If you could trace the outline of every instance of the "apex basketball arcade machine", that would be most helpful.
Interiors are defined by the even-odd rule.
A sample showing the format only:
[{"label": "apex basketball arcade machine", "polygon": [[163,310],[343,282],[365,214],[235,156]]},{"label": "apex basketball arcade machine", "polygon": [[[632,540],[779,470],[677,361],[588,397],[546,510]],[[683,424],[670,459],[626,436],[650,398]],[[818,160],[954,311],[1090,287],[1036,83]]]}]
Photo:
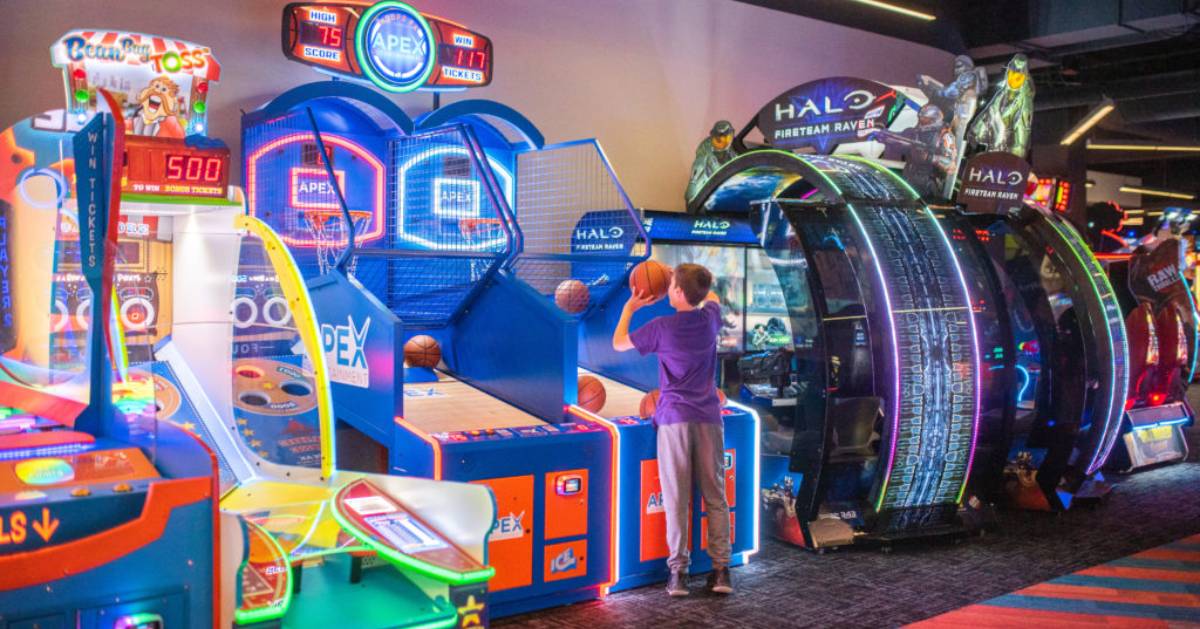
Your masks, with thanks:
[{"label": "apex basketball arcade machine", "polygon": [[[289,90],[243,118],[243,145],[250,212],[275,227],[294,252],[311,288],[332,368],[335,414],[347,436],[356,433],[356,443],[343,453],[363,469],[472,482],[495,492],[499,516],[488,542],[488,563],[497,569],[489,593],[489,614],[499,616],[601,596],[614,581],[615,429],[607,423],[571,413],[576,396],[575,356],[575,322],[502,267],[524,238],[510,210],[515,184],[512,166],[486,154],[475,129],[458,121],[424,122],[418,126],[388,98],[358,83],[366,81],[389,93],[447,86],[446,81],[490,82],[491,44],[483,35],[394,1],[369,6],[334,3],[293,4],[284,9],[283,27],[285,55],[346,80],[312,83]],[[437,338],[442,359],[435,369],[403,368],[400,347],[407,338],[420,334]],[[331,206],[341,209],[343,218],[317,238],[312,212]],[[321,24],[340,33],[318,44],[301,41]],[[478,67],[456,66],[460,50]],[[403,398],[386,393],[403,380]],[[317,250],[337,255],[322,262]]]},{"label": "apex basketball arcade machine", "polygon": [[[123,341],[113,298],[118,223],[117,177],[122,158],[120,118],[106,113],[68,117],[60,110],[26,119],[0,133],[0,211],[4,300],[0,392],[0,624],[11,627],[56,626],[122,627],[206,626],[216,623],[218,593],[216,471],[210,452],[183,429],[155,422],[156,392],[139,387],[128,378]],[[70,290],[106,296],[95,307],[64,314],[61,297]]]},{"label": "apex basketball arcade machine", "polygon": [[[604,401],[587,409],[582,402],[567,409],[573,416],[607,424],[614,429],[617,454],[616,508],[612,516],[618,540],[614,569],[618,577],[613,592],[665,580],[667,551],[653,424],[640,407],[648,392],[658,387],[656,360],[612,355],[611,336],[616,323],[611,316],[629,296],[628,279],[632,268],[653,253],[652,243],[597,140],[590,139],[547,145],[531,122],[509,107],[489,101],[462,101],[420,116],[419,128],[461,124],[471,129],[502,180],[513,182],[516,222],[522,246],[509,257],[501,273],[539,293],[544,303],[572,318],[579,328],[578,343],[565,346],[566,354],[555,361],[577,371],[580,382],[599,380]],[[724,408],[727,494],[731,505],[733,565],[742,565],[758,549],[759,517],[757,500],[759,421],[754,412],[735,403]],[[704,572],[711,566],[707,554],[700,552],[707,545],[707,521],[703,507],[693,510],[694,570]]]},{"label": "apex basketball arcade machine", "polygon": [[[838,144],[859,141],[862,130],[887,129],[903,109],[905,100],[894,88],[861,79],[834,78],[815,81],[789,90],[767,104],[735,139],[744,151],[711,175],[688,204],[691,214],[748,216],[780,281],[794,340],[798,380],[807,384],[799,394],[795,429],[788,453],[764,455],[765,485],[778,485],[766,494],[777,507],[773,512],[776,535],[815,550],[855,543],[890,544],[899,539],[960,534],[966,529],[958,514],[972,461],[979,418],[979,358],[967,287],[950,242],[918,195],[906,182],[875,161],[861,157],[828,155]],[[763,145],[745,149],[745,140],[757,128]]]},{"label": "apex basketball arcade machine", "polygon": [[[72,31],[51,48],[56,62],[66,73],[72,116],[88,116],[96,85],[122,86],[119,95],[142,104],[131,111],[120,186],[122,238],[118,240],[117,308],[129,347],[132,380],[157,393],[159,425],[177,426],[199,437],[214,450],[219,467],[223,596],[220,609],[221,624],[329,625],[342,622],[365,626],[449,626],[479,618],[490,570],[483,565],[483,542],[494,510],[489,494],[478,488],[337,471],[326,367],[308,294],[284,245],[266,224],[245,215],[241,190],[228,185],[228,148],[204,136],[206,100],[221,71],[208,47],[137,33]],[[122,287],[122,281],[139,283],[140,291]],[[447,500],[432,514],[428,505]],[[79,47],[92,53],[73,57]]]}]

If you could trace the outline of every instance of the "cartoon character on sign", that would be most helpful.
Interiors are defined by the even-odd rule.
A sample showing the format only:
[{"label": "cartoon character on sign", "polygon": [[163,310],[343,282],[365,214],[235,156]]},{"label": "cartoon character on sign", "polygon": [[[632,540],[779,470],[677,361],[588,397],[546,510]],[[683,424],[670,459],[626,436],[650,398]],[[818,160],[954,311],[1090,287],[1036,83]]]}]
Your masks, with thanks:
[{"label": "cartoon character on sign", "polygon": [[138,107],[127,121],[127,131],[136,135],[176,138],[181,138],[185,135],[177,117],[179,110],[179,86],[166,75],[154,78],[137,96]]},{"label": "cartoon character on sign", "polygon": [[997,151],[1008,152],[1024,159],[1028,153],[1034,101],[1034,86],[1030,76],[1028,60],[1024,55],[1018,54],[1011,59],[1006,69],[1004,82],[996,88],[987,104],[968,128],[966,143],[972,154],[984,151]]},{"label": "cartoon character on sign", "polygon": [[714,124],[708,137],[703,140],[697,148],[689,182],[685,196],[685,202],[689,202],[697,195],[704,184],[720,167],[734,158],[737,154],[732,146],[734,131],[732,124],[724,119]]}]

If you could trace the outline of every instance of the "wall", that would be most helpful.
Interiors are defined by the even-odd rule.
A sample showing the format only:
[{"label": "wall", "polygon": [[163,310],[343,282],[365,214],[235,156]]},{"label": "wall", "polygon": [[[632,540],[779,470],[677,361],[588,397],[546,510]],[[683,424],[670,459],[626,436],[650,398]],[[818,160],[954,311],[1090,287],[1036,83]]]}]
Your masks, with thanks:
[{"label": "wall", "polygon": [[[948,80],[953,57],[946,52],[847,28],[727,0],[412,0],[418,9],[464,23],[492,37],[496,51],[496,79],[490,87],[446,96],[444,102],[465,98],[488,98],[510,104],[531,118],[551,142],[597,136],[637,206],[679,210],[695,146],[716,119],[727,118],[740,128],[765,102],[793,85],[824,76],[847,75],[910,85],[919,72]],[[0,129],[34,113],[64,106],[61,74],[50,66],[49,47],[64,31],[79,27],[119,29],[170,36],[211,46],[224,70],[209,102],[211,134],[227,141],[239,153],[239,110],[251,110],[285,89],[323,76],[282,57],[279,33],[283,0],[0,0],[0,85],[7,86],[0,104]],[[407,95],[396,100],[413,116],[431,107],[429,95]]]}]

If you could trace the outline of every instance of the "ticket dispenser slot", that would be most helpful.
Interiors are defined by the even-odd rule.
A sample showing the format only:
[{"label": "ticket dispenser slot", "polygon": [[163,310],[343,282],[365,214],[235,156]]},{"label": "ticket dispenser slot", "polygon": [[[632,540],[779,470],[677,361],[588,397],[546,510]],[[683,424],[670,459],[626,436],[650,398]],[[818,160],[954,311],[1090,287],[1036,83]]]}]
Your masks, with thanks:
[{"label": "ticket dispenser slot", "polygon": [[545,493],[546,499],[545,539],[549,540],[561,538],[586,535],[588,531],[588,469],[578,469],[547,473]]}]

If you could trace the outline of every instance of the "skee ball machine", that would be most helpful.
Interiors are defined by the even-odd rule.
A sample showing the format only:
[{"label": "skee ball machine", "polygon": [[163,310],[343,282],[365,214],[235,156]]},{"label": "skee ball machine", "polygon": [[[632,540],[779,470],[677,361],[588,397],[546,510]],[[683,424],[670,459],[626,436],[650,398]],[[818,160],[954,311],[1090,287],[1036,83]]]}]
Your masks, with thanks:
[{"label": "skee ball machine", "polygon": [[[4,294],[0,331],[0,622],[5,627],[135,627],[210,626],[218,622],[214,601],[219,591],[215,467],[210,452],[181,428],[155,422],[154,409],[162,400],[129,379],[113,295],[118,225],[115,171],[122,163],[120,118],[108,114],[68,115],[59,110],[28,118],[0,133],[0,252]],[[82,292],[105,296],[94,306],[67,310],[63,301]]]},{"label": "skee ball machine", "polygon": [[[228,151],[223,143],[202,136],[204,101],[221,72],[210,50],[195,44],[136,34],[77,31],[67,34],[54,48],[57,60],[78,36],[100,46],[141,42],[164,57],[129,55],[115,63],[103,55],[64,67],[74,93],[88,93],[95,84],[129,85],[132,100],[143,83],[173,116],[148,125],[145,116],[152,99],[129,111],[121,203],[122,238],[118,240],[117,310],[128,343],[131,378],[156,394],[159,425],[180,427],[204,440],[219,464],[222,571],[221,624],[294,626],[468,626],[485,622],[487,568],[483,542],[493,519],[493,502],[484,488],[337,471],[327,369],[310,300],[294,262],[277,235],[263,222],[245,215],[241,191],[228,185]],[[191,62],[187,67],[170,62],[171,51],[185,50]],[[192,131],[185,139],[163,135],[171,126]],[[158,92],[154,85],[174,85],[180,89]]]},{"label": "skee ball machine", "polygon": [[[275,226],[301,258],[312,255],[302,240],[313,237],[306,206],[319,203],[345,204],[346,212],[370,212],[379,221],[362,223],[362,240],[348,250],[349,230],[342,231],[347,265],[322,268],[313,256],[307,270],[331,357],[336,418],[357,435],[357,446],[344,454],[360,469],[475,483],[495,492],[498,518],[488,542],[488,565],[496,567],[488,595],[491,615],[501,616],[600,596],[616,579],[611,558],[615,447],[610,425],[569,413],[577,385],[573,365],[568,372],[563,356],[574,355],[575,323],[501,268],[522,237],[510,212],[511,174],[484,153],[470,128],[457,123],[421,129],[380,93],[345,81],[301,85],[242,119],[250,212]],[[433,335],[441,346],[441,361],[436,369],[403,367],[400,344],[415,334]],[[360,403],[403,381],[402,405],[384,393],[376,406]],[[302,191],[295,182],[316,180],[327,185],[326,192]],[[387,321],[403,322],[403,331],[389,337]],[[303,173],[323,168],[325,177]]]},{"label": "skee ball machine", "polygon": [[[640,404],[649,391],[657,388],[657,360],[630,355],[611,356],[611,336],[616,323],[612,317],[629,297],[628,280],[631,269],[654,250],[637,212],[633,209],[599,143],[592,139],[548,145],[530,120],[505,105],[486,101],[465,101],[436,110],[417,119],[420,127],[460,124],[470,129],[503,181],[511,181],[521,247],[508,258],[501,273],[540,295],[544,303],[575,321],[579,331],[578,342],[564,347],[569,353],[554,360],[581,378],[597,378],[604,387],[605,403],[593,412],[573,404],[568,410],[573,416],[611,425],[617,446],[617,504],[613,517],[617,538],[614,591],[662,581],[667,577],[664,515],[657,466],[655,434],[651,419],[641,417]],[[723,409],[725,428],[725,477],[732,521],[733,566],[744,564],[758,548],[758,417],[735,403]],[[693,572],[706,572],[711,564],[705,552],[707,520],[699,494],[693,497]],[[577,293],[572,301],[563,301],[564,288],[574,286]],[[606,362],[590,360],[600,347]],[[666,304],[647,309],[660,314]],[[638,313],[638,323],[650,314]]]},{"label": "skee ball machine", "polygon": [[[688,204],[691,214],[748,216],[779,279],[794,341],[797,378],[807,384],[798,396],[794,432],[787,452],[764,456],[764,467],[771,467],[764,498],[776,536],[812,549],[859,543],[890,544],[899,539],[960,534],[967,529],[959,515],[975,448],[979,417],[979,357],[968,289],[959,263],[941,226],[911,186],[879,163],[862,157],[827,155],[841,143],[856,141],[864,129],[886,129],[905,106],[894,88],[861,79],[820,79],[794,88],[771,100],[737,135],[740,145],[757,129],[762,142],[731,159],[709,176]],[[824,112],[821,102],[843,102],[848,106]]]}]

